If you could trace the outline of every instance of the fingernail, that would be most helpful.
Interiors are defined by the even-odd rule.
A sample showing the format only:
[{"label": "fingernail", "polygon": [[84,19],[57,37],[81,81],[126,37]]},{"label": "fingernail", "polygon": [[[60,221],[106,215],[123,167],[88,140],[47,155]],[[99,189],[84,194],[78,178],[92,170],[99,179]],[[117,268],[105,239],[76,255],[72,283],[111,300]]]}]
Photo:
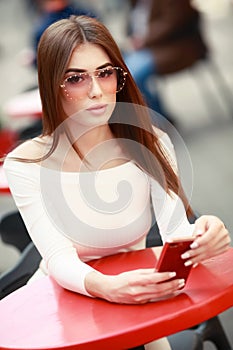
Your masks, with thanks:
[{"label": "fingernail", "polygon": [[180,279],[179,282],[179,288],[183,287],[185,284],[185,280],[184,279]]},{"label": "fingernail", "polygon": [[188,259],[190,256],[190,254],[186,252],[187,253],[182,254],[181,257],[183,259]]},{"label": "fingernail", "polygon": [[196,242],[193,242],[190,246],[191,250],[192,249],[198,248],[199,244],[195,241]]},{"label": "fingernail", "polygon": [[171,278],[176,276],[176,272],[171,272],[169,275]]},{"label": "fingernail", "polygon": [[189,266],[192,265],[192,261],[190,260],[186,261],[184,264],[185,266]]},{"label": "fingernail", "polygon": [[196,268],[198,265],[198,263],[194,263],[193,266],[193,268]]}]

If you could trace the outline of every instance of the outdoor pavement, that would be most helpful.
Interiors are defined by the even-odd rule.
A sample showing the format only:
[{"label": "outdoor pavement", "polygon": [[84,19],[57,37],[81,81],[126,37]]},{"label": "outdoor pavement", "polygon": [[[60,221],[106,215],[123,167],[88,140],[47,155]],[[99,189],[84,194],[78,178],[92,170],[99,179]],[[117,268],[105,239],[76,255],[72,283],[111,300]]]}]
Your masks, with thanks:
[{"label": "outdoor pavement", "polygon": [[[178,126],[178,130],[185,143],[192,163],[193,173],[193,188],[191,204],[200,213],[206,213],[219,216],[225,223],[228,228],[233,240],[233,217],[232,213],[233,193],[233,160],[232,156],[233,144],[233,42],[232,38],[233,30],[233,4],[224,16],[205,16],[204,25],[204,31],[212,52],[212,58],[219,68],[230,90],[230,95],[223,100],[220,92],[224,89],[220,83],[215,84],[216,74],[216,69],[210,74],[207,63],[190,70],[159,80],[158,87],[166,107],[170,114],[174,116]],[[24,65],[27,51],[30,44],[30,33],[34,19],[34,14],[26,9],[27,0],[0,0],[0,25],[1,29],[0,46],[0,120],[6,125],[18,127],[19,121],[12,121],[2,112],[2,107],[9,99],[36,84],[37,79],[34,69]],[[125,16],[124,7],[117,7],[117,17],[113,1],[109,2],[105,1],[110,6],[108,11],[103,13],[103,18],[117,40],[121,43]],[[0,243],[0,272],[12,266],[18,258],[18,252],[12,248]],[[219,315],[233,346],[233,308]],[[8,195],[0,195],[0,216],[15,208],[12,198]],[[98,1],[98,9],[104,9],[103,2]],[[29,120],[21,120],[19,124],[27,124]],[[214,348],[209,344],[205,346],[205,350]],[[94,1],[89,1],[94,5]]]}]

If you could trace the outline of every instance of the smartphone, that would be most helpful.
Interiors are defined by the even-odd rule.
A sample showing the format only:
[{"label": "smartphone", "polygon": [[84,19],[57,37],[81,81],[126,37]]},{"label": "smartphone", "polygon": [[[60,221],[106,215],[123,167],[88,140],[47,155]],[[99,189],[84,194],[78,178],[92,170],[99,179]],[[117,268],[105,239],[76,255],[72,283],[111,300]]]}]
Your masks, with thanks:
[{"label": "smartphone", "polygon": [[185,266],[184,264],[186,260],[181,258],[182,254],[189,250],[194,238],[190,237],[183,237],[181,238],[176,238],[171,241],[173,242],[166,242],[163,248],[158,261],[156,265],[156,271],[161,272],[176,272],[176,276],[171,279],[184,279],[186,284],[189,275],[193,265]]}]

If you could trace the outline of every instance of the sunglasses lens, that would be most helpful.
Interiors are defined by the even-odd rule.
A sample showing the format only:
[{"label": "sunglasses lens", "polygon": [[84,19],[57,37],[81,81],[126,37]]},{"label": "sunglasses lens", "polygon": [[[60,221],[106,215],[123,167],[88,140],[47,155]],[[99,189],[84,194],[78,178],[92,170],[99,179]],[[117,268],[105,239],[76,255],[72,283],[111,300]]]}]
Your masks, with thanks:
[{"label": "sunglasses lens", "polygon": [[93,82],[93,79],[95,79],[103,93],[110,94],[114,94],[122,90],[126,80],[126,74],[121,67],[109,67],[108,68],[100,69],[92,73],[86,72],[77,73],[67,77],[61,86],[64,90],[67,97],[72,100],[76,100],[84,98],[88,93]]},{"label": "sunglasses lens", "polygon": [[125,84],[126,80],[126,72],[121,68],[116,68],[117,70],[117,91],[115,92],[120,92],[123,88]]}]

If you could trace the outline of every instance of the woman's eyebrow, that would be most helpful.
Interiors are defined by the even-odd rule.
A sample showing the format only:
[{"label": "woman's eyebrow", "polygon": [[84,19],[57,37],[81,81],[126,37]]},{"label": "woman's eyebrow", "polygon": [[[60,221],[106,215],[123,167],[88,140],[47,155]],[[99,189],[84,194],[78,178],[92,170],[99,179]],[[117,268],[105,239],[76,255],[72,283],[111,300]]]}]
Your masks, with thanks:
[{"label": "woman's eyebrow", "polygon": [[[76,72],[82,73],[83,72],[87,72],[87,70],[78,68],[70,68],[68,69],[67,69],[65,73]],[[107,63],[104,64],[96,68],[96,70],[101,69],[103,69],[109,66],[113,66],[112,63],[107,62]]]}]

